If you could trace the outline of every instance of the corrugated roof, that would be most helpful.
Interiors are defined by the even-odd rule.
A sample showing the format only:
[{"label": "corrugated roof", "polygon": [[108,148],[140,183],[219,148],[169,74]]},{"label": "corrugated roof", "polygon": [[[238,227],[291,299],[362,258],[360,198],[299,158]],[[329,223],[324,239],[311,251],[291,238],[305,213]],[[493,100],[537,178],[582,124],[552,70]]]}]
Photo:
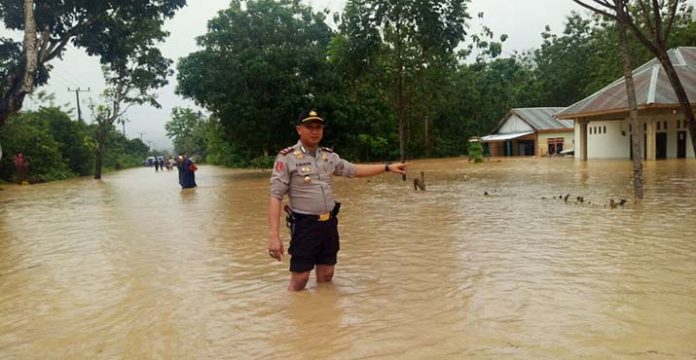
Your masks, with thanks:
[{"label": "corrugated roof", "polygon": [[528,131],[526,132],[522,132],[506,134],[497,134],[489,135],[481,137],[481,141],[485,142],[489,142],[504,141],[513,139],[524,136],[529,135],[534,133],[534,131]]},{"label": "corrugated roof", "polygon": [[[632,71],[635,85],[637,101],[639,109],[653,107],[678,106],[679,102],[663,69],[656,57]],[[622,77],[586,98],[560,111],[556,116],[563,119],[623,112],[628,111],[628,103],[625,90],[625,81]],[[679,47],[668,51],[669,56],[692,104],[696,98],[696,47]]]},{"label": "corrugated roof", "polygon": [[564,129],[569,128],[573,128],[574,124],[572,120],[557,120],[553,115],[565,109],[561,107],[548,107],[544,108],[513,108],[511,111],[516,114],[531,126],[537,130]]},{"label": "corrugated roof", "polygon": [[564,129],[574,128],[573,120],[561,120],[554,118],[554,115],[565,108],[561,107],[540,107],[538,108],[513,108],[500,120],[493,132],[493,134],[497,133],[500,128],[514,115],[516,115],[531,127],[537,131],[543,130]]}]

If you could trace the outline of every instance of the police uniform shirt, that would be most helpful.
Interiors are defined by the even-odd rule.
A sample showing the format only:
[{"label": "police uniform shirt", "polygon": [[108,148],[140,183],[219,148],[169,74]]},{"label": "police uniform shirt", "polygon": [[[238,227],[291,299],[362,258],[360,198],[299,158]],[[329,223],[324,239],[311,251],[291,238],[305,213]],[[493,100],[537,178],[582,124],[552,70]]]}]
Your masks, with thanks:
[{"label": "police uniform shirt", "polygon": [[333,210],[335,203],[332,188],[331,175],[354,177],[357,172],[356,166],[340,157],[330,149],[318,147],[315,154],[309,153],[299,140],[296,145],[283,150],[277,155],[271,179],[270,194],[281,201],[284,195],[288,194],[290,208],[296,213],[318,215]]}]

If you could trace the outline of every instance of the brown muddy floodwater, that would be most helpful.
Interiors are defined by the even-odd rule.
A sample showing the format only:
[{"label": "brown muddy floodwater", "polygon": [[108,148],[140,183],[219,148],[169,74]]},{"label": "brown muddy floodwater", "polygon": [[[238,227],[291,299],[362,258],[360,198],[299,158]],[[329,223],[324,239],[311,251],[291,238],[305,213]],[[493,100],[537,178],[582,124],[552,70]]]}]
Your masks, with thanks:
[{"label": "brown muddy floodwater", "polygon": [[[269,172],[201,166],[197,174],[198,190],[181,192],[175,172],[155,173],[151,167],[106,174],[102,182],[87,178],[33,186],[3,185],[0,194],[0,359],[21,359],[364,359],[696,359],[696,160],[653,161],[646,164],[646,199],[639,205],[629,201],[624,208],[609,208],[609,199],[630,198],[630,161],[596,161],[584,163],[568,159],[521,159],[469,164],[463,159],[413,161],[410,176],[424,170],[428,192],[414,192],[411,182],[392,174],[366,179],[336,179],[336,194],[344,205],[340,218],[342,245],[334,284],[318,285],[312,280],[304,293],[287,293],[288,263],[273,263],[265,252]],[[576,205],[576,196],[584,196],[586,202]],[[557,197],[570,193],[567,203]]]}]

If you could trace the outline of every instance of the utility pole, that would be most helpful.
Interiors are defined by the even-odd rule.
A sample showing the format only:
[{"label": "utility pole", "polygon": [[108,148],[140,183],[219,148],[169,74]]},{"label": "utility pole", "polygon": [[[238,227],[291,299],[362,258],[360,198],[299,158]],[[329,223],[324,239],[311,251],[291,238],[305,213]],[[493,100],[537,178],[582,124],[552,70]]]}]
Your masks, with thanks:
[{"label": "utility pole", "polygon": [[149,140],[147,141],[148,147],[148,152],[152,152],[151,148],[152,142],[153,141]]},{"label": "utility pole", "polygon": [[79,95],[80,92],[89,92],[90,90],[89,86],[87,90],[80,89],[79,86],[77,89],[71,90],[72,89],[68,88],[69,93],[70,91],[74,91],[76,95],[77,108],[78,114],[78,119],[81,123],[82,122],[81,111]]},{"label": "utility pole", "polygon": [[116,122],[122,124],[122,128],[124,137],[126,137],[126,129],[125,125],[126,119],[124,117],[120,117]]},{"label": "utility pole", "polygon": [[142,143],[143,140],[143,135],[144,133],[143,132],[139,132],[139,136]]}]

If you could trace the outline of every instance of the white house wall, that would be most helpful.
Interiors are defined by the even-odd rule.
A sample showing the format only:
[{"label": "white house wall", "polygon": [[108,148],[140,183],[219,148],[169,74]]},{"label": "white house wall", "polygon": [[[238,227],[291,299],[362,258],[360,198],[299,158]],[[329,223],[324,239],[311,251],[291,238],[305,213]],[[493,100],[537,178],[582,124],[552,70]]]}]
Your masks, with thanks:
[{"label": "white house wall", "polygon": [[[630,142],[629,119],[617,120],[608,121],[590,121],[587,125],[587,155],[588,159],[630,159]],[[679,131],[686,131],[687,142],[686,147],[686,158],[694,158],[694,153],[692,143],[682,117],[678,115],[663,115],[657,116],[640,117],[641,125],[646,121],[653,123],[656,133],[667,133],[667,158],[677,158],[677,137]],[[580,124],[576,121],[574,134],[576,139],[580,139]],[[576,140],[575,155],[580,151],[578,142]],[[660,122],[660,128],[658,131],[656,122]],[[668,128],[665,129],[665,121]],[[642,142],[644,148],[647,145]],[[679,128],[676,126],[679,122]]]},{"label": "white house wall", "polygon": [[[630,158],[630,138],[628,135],[628,123],[624,120],[616,120],[614,121],[593,121],[588,124],[587,129],[587,153],[588,159],[599,159],[626,158]],[[624,132],[625,136],[621,134]]]},{"label": "white house wall", "polygon": [[536,131],[526,123],[520,118],[516,115],[512,114],[506,121],[497,133],[501,134],[518,133],[530,131]]}]

